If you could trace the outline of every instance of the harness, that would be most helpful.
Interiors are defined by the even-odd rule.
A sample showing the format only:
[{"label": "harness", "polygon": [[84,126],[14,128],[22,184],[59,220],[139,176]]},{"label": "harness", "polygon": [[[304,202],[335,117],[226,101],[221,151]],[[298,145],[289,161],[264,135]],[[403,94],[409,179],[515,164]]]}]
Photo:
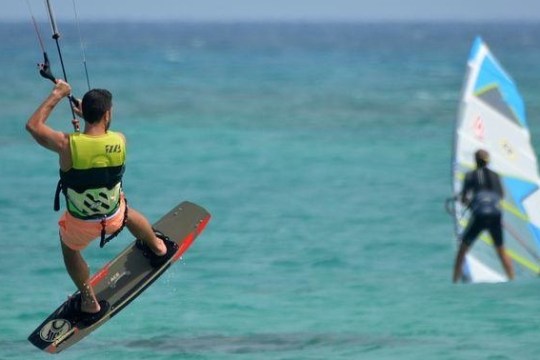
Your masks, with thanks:
[{"label": "harness", "polygon": [[[100,248],[102,248],[111,240],[119,235],[124,228],[127,222],[129,209],[127,200],[124,196],[124,201],[125,207],[123,219],[120,228],[110,235],[106,237],[106,230],[107,216],[102,214],[100,223],[101,227],[100,240]],[[60,193],[64,191],[62,180],[61,178],[57,184],[54,200],[54,211],[60,211]]]},{"label": "harness", "polygon": [[120,208],[122,194],[122,179],[125,168],[125,145],[122,137],[115,132],[109,131],[101,136],[90,136],[78,133],[70,134],[70,145],[73,167],[67,171],[60,170],[60,179],[57,185],[54,201],[54,210],[58,211],[60,207],[60,192],[65,196],[67,210],[72,216],[84,220],[100,220],[101,228],[100,248],[120,233],[126,225],[128,214],[127,201],[124,197],[125,205],[125,210],[121,227],[110,235],[106,237],[106,228],[107,218],[115,213]]},{"label": "harness", "polygon": [[124,197],[125,207],[125,209],[122,224],[118,230],[117,230],[107,237],[106,236],[106,230],[105,232],[106,224],[106,218],[101,219],[101,224],[102,228],[101,231],[100,244],[100,248],[103,248],[108,242],[114,238],[119,235],[124,228],[127,222],[128,216],[128,208],[127,201]]}]

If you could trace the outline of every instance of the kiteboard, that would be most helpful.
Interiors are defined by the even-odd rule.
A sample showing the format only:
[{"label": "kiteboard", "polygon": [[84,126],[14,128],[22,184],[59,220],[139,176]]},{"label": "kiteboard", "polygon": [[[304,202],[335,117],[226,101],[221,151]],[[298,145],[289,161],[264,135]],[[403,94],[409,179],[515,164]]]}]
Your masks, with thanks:
[{"label": "kiteboard", "polygon": [[90,282],[100,303],[104,301],[108,302],[108,308],[101,318],[89,324],[87,320],[80,317],[80,312],[74,309],[72,300],[80,295],[78,291],[69,299],[61,305],[40,325],[32,332],[28,339],[36,347],[46,352],[53,353],[58,353],[81,340],[117,314],[155,281],[175,262],[186,252],[195,239],[204,229],[210,218],[210,214],[203,208],[191,202],[181,202],[152,226],[178,245],[176,252],[165,262],[155,267],[138,244],[136,240],[117,256],[91,277]]}]

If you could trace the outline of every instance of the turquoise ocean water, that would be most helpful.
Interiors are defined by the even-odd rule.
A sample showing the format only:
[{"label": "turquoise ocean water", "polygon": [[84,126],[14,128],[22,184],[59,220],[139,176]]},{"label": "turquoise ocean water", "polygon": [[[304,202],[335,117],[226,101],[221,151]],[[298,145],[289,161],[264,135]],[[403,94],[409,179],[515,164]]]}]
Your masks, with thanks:
[{"label": "turquoise ocean water", "polygon": [[[450,279],[454,250],[451,218],[444,212],[443,201],[449,195],[452,131],[470,45],[476,35],[482,35],[518,83],[526,101],[535,149],[540,149],[540,25],[536,24],[116,24],[81,24],[92,86],[111,89],[115,100],[113,127],[127,134],[129,149],[125,188],[130,204],[154,221],[180,201],[190,199],[211,211],[212,221],[183,259],[126,309],[80,343],[57,356],[62,359],[498,359],[537,359],[539,351],[539,284],[535,280],[493,285],[452,285]],[[2,239],[0,269],[0,359],[49,359],[26,341],[28,335],[74,288],[62,264],[52,201],[57,178],[57,157],[36,145],[23,128],[27,118],[48,93],[52,85],[38,76],[34,66],[42,56],[31,23],[0,24],[0,64],[2,84],[0,91],[0,231]],[[75,25],[59,23],[66,67],[76,95],[83,95],[86,87]],[[84,252],[94,272],[132,241],[127,231],[101,251],[96,242]],[[56,128],[71,131],[69,107],[61,103],[49,122]],[[42,24],[54,72],[60,76],[59,63],[46,24]]]}]

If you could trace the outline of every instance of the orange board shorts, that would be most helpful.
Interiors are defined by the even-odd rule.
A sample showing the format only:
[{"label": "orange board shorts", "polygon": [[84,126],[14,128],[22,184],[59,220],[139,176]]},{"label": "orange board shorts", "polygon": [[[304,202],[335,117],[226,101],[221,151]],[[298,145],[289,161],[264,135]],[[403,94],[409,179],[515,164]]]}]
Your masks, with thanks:
[{"label": "orange board shorts", "polygon": [[[101,236],[102,225],[101,224],[101,219],[89,220],[82,220],[73,216],[66,211],[60,218],[58,222],[60,233],[61,241],[72,250],[79,251],[85,248],[95,239]],[[114,214],[107,218],[106,217],[105,230],[107,235],[114,233],[116,231],[122,226],[126,209],[126,204],[123,196],[122,196],[119,208]]]}]

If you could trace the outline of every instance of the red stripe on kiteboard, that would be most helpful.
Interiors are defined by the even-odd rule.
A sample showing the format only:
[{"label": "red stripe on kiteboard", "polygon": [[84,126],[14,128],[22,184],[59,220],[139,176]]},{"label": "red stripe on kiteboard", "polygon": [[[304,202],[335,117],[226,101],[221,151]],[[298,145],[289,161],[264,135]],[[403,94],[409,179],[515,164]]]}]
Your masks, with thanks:
[{"label": "red stripe on kiteboard", "polygon": [[89,281],[89,282],[91,286],[95,286],[97,284],[107,276],[109,272],[109,264],[107,264],[107,265],[95,274],[93,275]]},{"label": "red stripe on kiteboard", "polygon": [[195,239],[195,232],[192,232],[183,240],[181,245],[177,251],[173,258],[173,262],[174,261],[178,260],[181,256],[189,247],[194,241]]},{"label": "red stripe on kiteboard", "polygon": [[179,248],[173,258],[173,261],[177,261],[183,254],[191,245],[194,241],[197,235],[198,235],[203,231],[210,219],[210,215],[209,215],[200,222],[194,231],[184,238]]},{"label": "red stripe on kiteboard", "polygon": [[[46,348],[45,347],[45,351],[52,354],[57,353],[57,346],[53,343]],[[72,331],[71,330],[72,334],[68,336],[68,338],[75,334],[76,334],[79,332],[79,328],[75,327],[74,327]]]},{"label": "red stripe on kiteboard", "polygon": [[52,354],[56,353],[56,346],[55,346],[51,344],[52,345],[50,345],[44,350],[47,352]]},{"label": "red stripe on kiteboard", "polygon": [[209,214],[207,217],[200,222],[196,229],[197,233],[197,235],[201,233],[204,229],[209,221],[211,216]]}]

